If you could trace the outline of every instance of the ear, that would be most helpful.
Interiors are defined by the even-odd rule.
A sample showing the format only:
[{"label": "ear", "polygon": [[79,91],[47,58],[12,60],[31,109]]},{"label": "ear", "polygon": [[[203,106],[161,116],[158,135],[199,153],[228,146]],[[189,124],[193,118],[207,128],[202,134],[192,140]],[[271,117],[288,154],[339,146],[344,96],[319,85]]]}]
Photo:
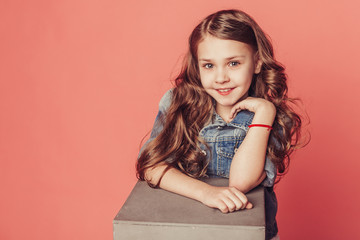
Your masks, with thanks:
[{"label": "ear", "polygon": [[261,60],[259,56],[259,54],[257,51],[254,57],[255,59],[254,58],[255,62],[255,68],[254,72],[255,74],[259,74],[260,73],[263,62]]}]

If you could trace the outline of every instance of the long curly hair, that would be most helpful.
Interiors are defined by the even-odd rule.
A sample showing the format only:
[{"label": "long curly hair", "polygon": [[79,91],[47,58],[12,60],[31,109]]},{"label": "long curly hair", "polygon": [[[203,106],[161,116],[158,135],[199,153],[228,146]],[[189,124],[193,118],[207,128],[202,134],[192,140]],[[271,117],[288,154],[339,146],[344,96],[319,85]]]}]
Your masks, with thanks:
[{"label": "long curly hair", "polygon": [[158,136],[146,145],[138,159],[136,167],[137,177],[141,180],[147,180],[150,185],[158,186],[161,179],[154,185],[145,176],[146,171],[161,164],[167,165],[162,175],[173,166],[191,177],[199,178],[205,176],[208,163],[206,157],[201,153],[200,144],[205,144],[199,136],[200,130],[210,121],[214,108],[212,99],[203,89],[200,79],[197,52],[199,43],[207,36],[212,36],[222,39],[239,41],[251,45],[257,53],[262,63],[260,74],[255,74],[249,90],[249,96],[263,98],[272,102],[276,108],[276,115],[267,149],[267,154],[278,169],[278,177],[285,174],[290,162],[290,156],[294,149],[299,145],[301,125],[301,117],[290,107],[295,100],[288,97],[287,78],[282,65],[275,60],[272,45],[268,37],[255,21],[247,14],[238,10],[222,10],[208,16],[194,29],[189,38],[189,50],[184,60],[181,71],[175,80],[175,86],[172,93],[172,101],[168,110],[162,119],[163,129]]}]

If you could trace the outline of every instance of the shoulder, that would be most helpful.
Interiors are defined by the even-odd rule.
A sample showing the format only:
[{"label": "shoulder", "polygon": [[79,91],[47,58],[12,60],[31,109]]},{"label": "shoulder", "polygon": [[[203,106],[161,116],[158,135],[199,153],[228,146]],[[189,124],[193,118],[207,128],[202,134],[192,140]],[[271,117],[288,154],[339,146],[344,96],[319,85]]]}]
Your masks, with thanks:
[{"label": "shoulder", "polygon": [[173,91],[173,89],[171,89],[167,91],[162,97],[159,103],[159,109],[161,112],[165,112],[170,107],[172,99]]}]

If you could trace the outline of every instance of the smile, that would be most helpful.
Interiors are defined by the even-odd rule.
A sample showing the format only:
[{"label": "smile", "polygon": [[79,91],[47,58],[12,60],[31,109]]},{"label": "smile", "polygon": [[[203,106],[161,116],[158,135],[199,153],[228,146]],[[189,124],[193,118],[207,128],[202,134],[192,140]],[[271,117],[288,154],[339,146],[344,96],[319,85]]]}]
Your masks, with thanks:
[{"label": "smile", "polygon": [[227,95],[231,93],[234,88],[227,88],[225,89],[216,89],[216,90],[219,94],[225,96],[223,95]]}]

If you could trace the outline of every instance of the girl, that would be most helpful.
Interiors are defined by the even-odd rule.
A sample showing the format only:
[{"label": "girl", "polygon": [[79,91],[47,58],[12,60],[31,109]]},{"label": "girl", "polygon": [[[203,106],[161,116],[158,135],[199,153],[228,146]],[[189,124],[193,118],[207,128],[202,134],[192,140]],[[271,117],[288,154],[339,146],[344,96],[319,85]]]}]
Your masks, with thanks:
[{"label": "girl", "polygon": [[[224,213],[253,207],[244,194],[260,184],[265,187],[266,213],[266,239],[277,237],[278,230],[275,218],[277,207],[277,202],[273,187],[278,172],[279,176],[285,173],[289,163],[289,156],[298,143],[300,133],[301,121],[299,117],[288,105],[293,100],[287,97],[286,75],[282,66],[274,58],[272,45],[266,35],[253,19],[244,12],[236,10],[225,10],[209,15],[194,29],[189,38],[189,50],[181,71],[175,82],[175,87],[167,92],[160,101],[158,114],[150,138],[142,149],[137,162],[137,175],[140,180],[146,180],[152,187],[159,187],[199,201],[212,208],[217,208]],[[229,178],[229,187],[211,186],[197,179],[206,176],[219,176]]]}]

